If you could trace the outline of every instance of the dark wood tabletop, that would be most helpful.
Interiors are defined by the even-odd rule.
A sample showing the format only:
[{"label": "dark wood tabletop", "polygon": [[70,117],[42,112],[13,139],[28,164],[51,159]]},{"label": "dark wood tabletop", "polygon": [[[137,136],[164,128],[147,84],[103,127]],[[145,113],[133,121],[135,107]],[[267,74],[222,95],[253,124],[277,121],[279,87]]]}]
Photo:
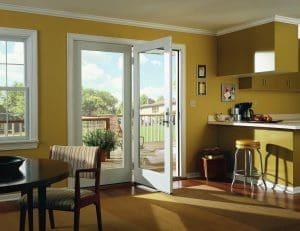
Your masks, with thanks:
[{"label": "dark wood tabletop", "polygon": [[[69,164],[65,162],[57,160],[43,159],[31,159],[27,158],[19,168],[20,169],[12,172],[8,171],[0,171],[0,193],[6,193],[10,192],[21,191],[23,194],[26,193],[28,197],[28,204],[29,230],[33,230],[33,211],[32,192],[33,188],[37,188],[38,190],[39,230],[44,231],[45,229],[45,214],[46,188],[52,184],[68,177],[69,173]],[[25,230],[24,225],[20,223],[20,230]]]},{"label": "dark wood tabletop", "polygon": [[41,184],[48,185],[64,179],[68,176],[69,172],[69,168],[68,163],[56,160],[44,159],[26,159],[20,167],[18,172],[6,174],[1,172],[0,179],[0,193],[4,193],[24,190],[24,188],[32,188],[39,187]]}]

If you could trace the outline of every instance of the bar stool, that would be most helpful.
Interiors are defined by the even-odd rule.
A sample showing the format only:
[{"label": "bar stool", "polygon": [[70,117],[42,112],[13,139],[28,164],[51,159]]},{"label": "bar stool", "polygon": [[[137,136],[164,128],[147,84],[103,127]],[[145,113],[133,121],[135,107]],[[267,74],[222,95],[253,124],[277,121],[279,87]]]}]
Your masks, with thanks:
[{"label": "bar stool", "polygon": [[[264,185],[266,190],[267,189],[266,184],[264,178],[264,173],[262,163],[262,156],[260,150],[260,142],[258,141],[248,139],[242,140],[243,139],[239,140],[236,140],[235,145],[236,148],[235,157],[233,176],[233,182],[232,180],[231,188],[232,188],[237,176],[239,175],[244,176],[244,185],[245,185],[247,181],[247,177],[251,178],[250,179],[251,185],[251,190],[253,187],[253,177],[261,177]],[[260,171],[257,170],[253,168],[253,159],[255,151],[257,151],[259,157],[260,163]],[[238,162],[238,154],[240,153],[244,153],[244,169],[239,169],[237,168]],[[244,150],[244,152],[240,151]],[[249,170],[248,168],[249,165]]]}]

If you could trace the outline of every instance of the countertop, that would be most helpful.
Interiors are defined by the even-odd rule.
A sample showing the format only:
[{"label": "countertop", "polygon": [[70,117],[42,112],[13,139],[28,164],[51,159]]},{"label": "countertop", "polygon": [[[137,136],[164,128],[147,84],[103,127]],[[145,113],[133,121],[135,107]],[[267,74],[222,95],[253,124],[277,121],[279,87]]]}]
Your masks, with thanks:
[{"label": "countertop", "polygon": [[281,122],[276,123],[272,123],[264,122],[266,123],[259,122],[255,123],[257,122],[237,121],[230,121],[226,119],[225,121],[216,121],[213,116],[209,116],[208,119],[208,124],[213,125],[231,126],[252,127],[262,128],[281,129],[296,130],[300,130],[300,116],[298,117],[299,114],[283,114],[279,115],[273,114],[275,115],[271,115],[274,121],[275,120],[284,120]]}]

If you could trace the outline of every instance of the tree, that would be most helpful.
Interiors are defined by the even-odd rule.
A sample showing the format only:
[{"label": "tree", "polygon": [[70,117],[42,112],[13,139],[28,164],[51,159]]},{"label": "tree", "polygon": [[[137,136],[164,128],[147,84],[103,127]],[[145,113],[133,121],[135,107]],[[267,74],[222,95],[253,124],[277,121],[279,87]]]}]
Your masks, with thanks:
[{"label": "tree", "polygon": [[111,93],[104,91],[99,91],[94,89],[86,88],[82,90],[82,115],[87,116],[95,116],[103,114],[115,114],[117,110],[117,107],[118,99],[111,94]]},{"label": "tree", "polygon": [[157,102],[164,102],[164,96],[159,96],[156,101]]},{"label": "tree", "polygon": [[140,96],[140,105],[148,104],[148,96],[144,94]]},{"label": "tree", "polygon": [[[0,104],[1,120],[6,120],[6,112],[8,115],[10,120],[13,119],[22,119],[24,118],[25,108],[25,100],[24,91],[20,90],[15,90],[17,91],[1,91],[0,96]],[[23,87],[23,83],[14,83],[13,87]]]}]

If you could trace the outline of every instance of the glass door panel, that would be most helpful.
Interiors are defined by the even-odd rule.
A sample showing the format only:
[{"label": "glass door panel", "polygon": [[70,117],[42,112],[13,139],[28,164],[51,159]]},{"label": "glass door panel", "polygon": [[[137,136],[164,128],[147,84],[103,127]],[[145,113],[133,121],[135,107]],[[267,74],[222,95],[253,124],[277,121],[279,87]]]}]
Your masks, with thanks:
[{"label": "glass door panel", "polygon": [[88,138],[88,134],[98,134],[94,132],[99,129],[103,134],[103,138],[108,130],[112,131],[116,141],[115,149],[107,153],[105,157],[102,158],[101,168],[104,169],[120,168],[124,166],[123,137],[123,100],[122,94],[123,90],[124,62],[124,54],[119,52],[98,51],[90,50],[81,50],[81,61],[82,65],[81,72],[82,87],[81,92],[81,98],[82,132],[83,142]]},{"label": "glass door panel", "polygon": [[139,88],[140,94],[140,149],[139,157],[140,161],[140,168],[146,169],[150,169],[153,171],[164,172],[164,120],[164,110],[165,106],[164,97],[164,50],[154,49],[148,51],[139,53],[140,65],[140,84]]},{"label": "glass door panel", "polygon": [[172,163],[171,152],[172,148],[171,143],[172,137],[172,133],[170,121],[171,111],[171,38],[169,37],[134,46],[134,112],[134,178],[135,182],[149,186],[168,193],[172,193]]},{"label": "glass door panel", "polygon": [[[76,144],[80,145],[99,146],[104,142],[109,143],[112,139],[115,143],[114,148],[103,155],[101,159],[101,184],[111,184],[131,181],[131,117],[131,60],[132,48],[128,45],[78,41],[75,44],[77,61],[76,65],[78,74],[78,91],[80,91],[80,102],[78,123],[81,125],[77,128],[79,135]],[[109,141],[107,137],[112,137]]]}]

